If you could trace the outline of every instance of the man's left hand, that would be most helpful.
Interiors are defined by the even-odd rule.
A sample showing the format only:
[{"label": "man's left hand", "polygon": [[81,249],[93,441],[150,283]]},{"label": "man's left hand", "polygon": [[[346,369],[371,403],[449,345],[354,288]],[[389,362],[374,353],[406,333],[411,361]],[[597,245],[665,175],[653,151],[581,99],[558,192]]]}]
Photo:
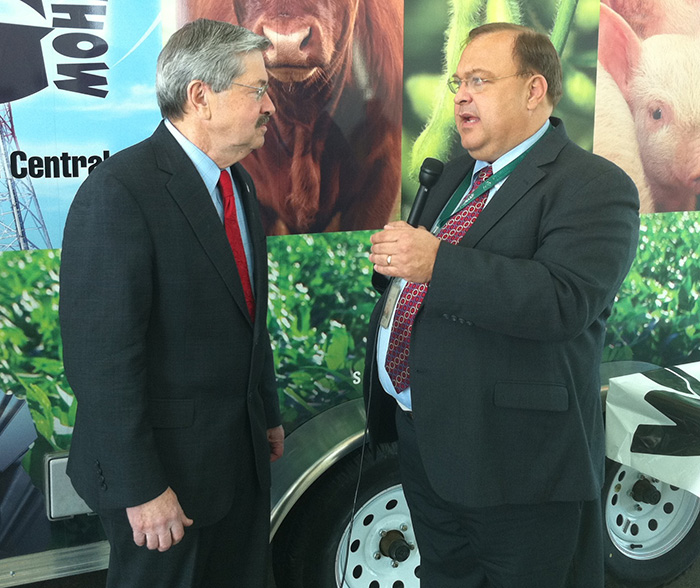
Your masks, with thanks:
[{"label": "man's left hand", "polygon": [[280,426],[273,428],[267,430],[267,437],[270,449],[270,461],[273,462],[280,458],[283,454],[284,450],[284,445],[285,433],[281,424]]},{"label": "man's left hand", "polygon": [[431,280],[440,240],[423,227],[415,228],[403,221],[396,221],[385,225],[384,230],[372,235],[371,240],[372,245],[369,260],[374,264],[374,268],[378,273],[391,277],[399,277],[411,282],[426,283]]}]

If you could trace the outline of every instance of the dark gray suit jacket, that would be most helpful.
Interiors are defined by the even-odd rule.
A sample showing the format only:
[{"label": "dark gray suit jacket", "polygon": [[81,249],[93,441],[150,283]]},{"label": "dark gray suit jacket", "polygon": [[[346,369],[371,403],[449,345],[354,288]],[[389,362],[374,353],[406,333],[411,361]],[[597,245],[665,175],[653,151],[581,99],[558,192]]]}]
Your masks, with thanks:
[{"label": "dark gray suit jacket", "polygon": [[[512,173],[458,245],[441,242],[425,300],[415,320],[410,351],[411,381],[414,420],[422,458],[435,490],[447,500],[475,507],[569,500],[590,500],[599,496],[604,466],[604,440],[599,373],[605,326],[616,293],[635,256],[639,223],[637,189],[623,171],[608,161],[584,151],[568,139],[562,121],[552,118],[554,129],[543,138]],[[365,382],[372,441],[389,441],[397,436],[392,418],[396,403],[382,389],[376,376],[376,333],[384,296],[379,302],[371,319]],[[429,228],[465,175],[472,172],[474,161],[466,155],[448,164],[428,200],[419,223]]]},{"label": "dark gray suit jacket", "polygon": [[220,219],[197,170],[162,122],[152,137],[113,156],[98,166],[79,189],[68,215],[63,241],[60,316],[66,374],[79,402],[68,467],[72,483],[91,508],[101,514],[150,501],[172,486],[185,512],[198,526],[213,523],[228,511],[236,484],[252,484],[239,473],[238,447],[253,444],[260,483],[269,488],[269,450],[265,431],[281,423],[271,349],[266,326],[267,302],[267,252],[253,182],[238,163],[231,170],[240,187],[253,247],[254,286],[257,304],[254,325],[249,318],[233,255]]}]

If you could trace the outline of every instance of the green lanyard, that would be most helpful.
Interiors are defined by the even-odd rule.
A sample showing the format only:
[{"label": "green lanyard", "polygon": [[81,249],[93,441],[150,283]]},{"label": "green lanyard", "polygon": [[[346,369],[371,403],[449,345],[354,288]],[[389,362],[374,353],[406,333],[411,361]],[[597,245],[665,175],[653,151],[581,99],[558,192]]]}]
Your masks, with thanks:
[{"label": "green lanyard", "polygon": [[469,196],[466,201],[460,203],[472,182],[472,174],[468,174],[460,184],[447,204],[444,208],[432,230],[434,234],[438,233],[449,219],[462,210],[481,195],[487,192],[494,186],[509,176],[512,171],[526,156],[530,151],[552,128],[551,124],[542,136],[531,146],[523,153],[500,170],[482,182]]}]

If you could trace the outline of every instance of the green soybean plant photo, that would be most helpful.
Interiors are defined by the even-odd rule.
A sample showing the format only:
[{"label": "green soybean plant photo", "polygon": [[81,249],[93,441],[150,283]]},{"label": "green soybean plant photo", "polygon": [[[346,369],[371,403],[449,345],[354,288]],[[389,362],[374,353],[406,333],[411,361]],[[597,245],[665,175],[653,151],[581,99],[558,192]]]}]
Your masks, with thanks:
[{"label": "green soybean plant photo", "polygon": [[[367,324],[377,296],[371,285],[371,265],[368,260],[369,232],[355,232],[269,238],[270,303],[269,324],[286,424],[290,429],[327,407],[360,396]],[[41,485],[43,456],[49,452],[69,449],[77,404],[64,373],[58,316],[60,252],[52,250],[0,252],[0,390],[27,400],[39,436],[23,462],[36,484]]]},{"label": "green soybean plant photo", "polygon": [[405,0],[405,39],[421,39],[419,43],[406,42],[404,49],[404,88],[402,154],[402,217],[406,218],[418,185],[418,172],[424,159],[429,156],[445,161],[461,150],[454,127],[454,95],[448,90],[447,81],[455,72],[469,29],[487,22],[504,21],[529,26],[549,36],[561,57],[564,76],[564,95],[554,114],[564,119],[569,136],[581,146],[590,150],[593,143],[593,130],[599,8],[599,0],[540,0],[536,2],[520,2],[516,0],[434,0],[430,2]]},{"label": "green soybean plant photo", "polygon": [[695,245],[700,235],[700,212],[679,212],[643,215],[638,250],[635,261],[619,292],[618,297],[608,324],[604,361],[634,360],[647,362],[666,367],[700,360],[700,326],[697,321],[700,314],[700,255]]},{"label": "green soybean plant photo", "polygon": [[377,297],[371,285],[372,268],[368,258],[370,231],[289,236],[268,238],[270,282],[268,325],[272,343],[286,428],[288,432],[300,423],[328,407],[361,395],[367,325]]},{"label": "green soybean plant photo", "polygon": [[63,368],[58,313],[59,291],[58,281],[60,261],[59,252],[54,250],[33,250],[0,253],[0,391],[26,399],[38,434],[32,450],[24,457],[24,465],[36,484],[40,480],[43,455],[47,452],[68,449],[75,418],[76,403],[66,380]]}]

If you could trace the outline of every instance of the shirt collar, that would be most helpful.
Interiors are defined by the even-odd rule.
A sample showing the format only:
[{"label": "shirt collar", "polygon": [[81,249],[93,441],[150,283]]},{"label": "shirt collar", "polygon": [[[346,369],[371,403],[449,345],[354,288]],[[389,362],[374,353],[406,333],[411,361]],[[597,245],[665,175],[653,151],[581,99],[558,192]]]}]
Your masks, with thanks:
[{"label": "shirt collar", "polygon": [[544,135],[551,123],[548,119],[537,132],[527,139],[500,157],[491,164],[485,161],[477,160],[475,164],[472,177],[473,177],[482,169],[488,165],[492,165],[492,169],[494,174],[499,171],[523,153],[533,145]]},{"label": "shirt collar", "polygon": [[217,186],[221,171],[214,161],[188,139],[167,119],[164,120],[166,127],[183,149],[194,165],[203,180],[210,195],[213,193]]}]

